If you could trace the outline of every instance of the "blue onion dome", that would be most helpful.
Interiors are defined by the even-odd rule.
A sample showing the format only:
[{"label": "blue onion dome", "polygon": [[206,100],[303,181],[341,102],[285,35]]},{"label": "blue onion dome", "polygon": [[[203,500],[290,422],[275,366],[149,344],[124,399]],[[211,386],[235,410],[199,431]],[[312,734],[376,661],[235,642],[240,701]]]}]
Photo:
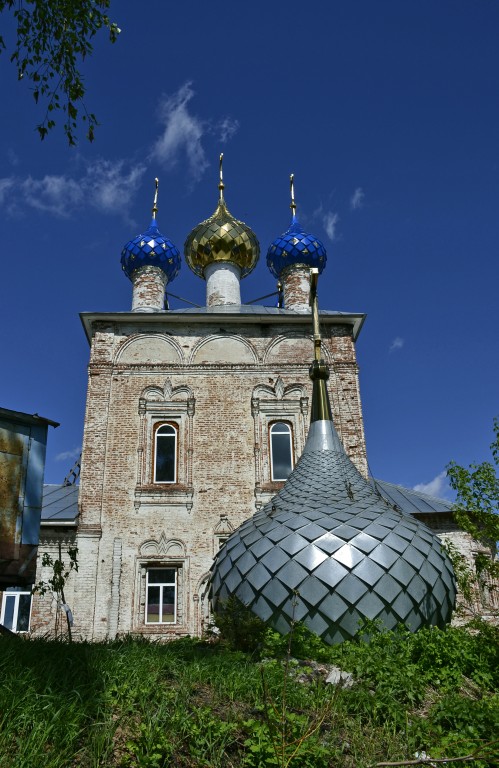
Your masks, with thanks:
[{"label": "blue onion dome", "polygon": [[144,266],[157,266],[166,274],[168,283],[172,282],[179,272],[181,264],[180,252],[170,239],[166,237],[159,231],[156,220],[157,206],[158,180],[156,179],[156,189],[152,213],[152,219],[148,228],[127,243],[122,250],[121,259],[122,269],[131,280],[133,272]]},{"label": "blue onion dome", "polygon": [[291,225],[282,235],[275,239],[269,247],[267,253],[267,265],[271,273],[279,280],[285,270],[291,267],[301,266],[309,268],[317,268],[321,274],[325,266],[327,258],[326,250],[322,242],[314,235],[306,232],[299,223],[296,214],[296,205],[294,197],[294,178],[293,173],[290,178],[291,184],[291,199],[292,219]]},{"label": "blue onion dome", "polygon": [[226,205],[223,194],[224,186],[222,174],[222,165],[223,155],[220,155],[219,201],[216,209],[212,216],[196,226],[187,237],[184,247],[184,255],[187,263],[191,270],[200,277],[204,277],[205,267],[215,262],[229,262],[239,267],[241,279],[246,276],[255,268],[260,252],[260,247],[256,236],[249,226],[233,217]]},{"label": "blue onion dome", "polygon": [[[427,626],[443,626],[450,620],[456,597],[456,586],[452,565],[438,537],[420,521],[395,509],[379,495],[353,464],[345,451],[332,421],[326,383],[329,373],[324,361],[317,356],[310,370],[313,388],[310,430],[302,456],[279,493],[264,507],[232,533],[218,553],[211,570],[210,594],[214,611],[223,611],[226,600],[234,596],[272,628],[282,634],[289,633],[295,621],[300,621],[327,643],[334,644],[353,638],[366,620],[376,621],[389,631],[401,624],[411,631]],[[318,318],[314,332],[318,331]]]}]

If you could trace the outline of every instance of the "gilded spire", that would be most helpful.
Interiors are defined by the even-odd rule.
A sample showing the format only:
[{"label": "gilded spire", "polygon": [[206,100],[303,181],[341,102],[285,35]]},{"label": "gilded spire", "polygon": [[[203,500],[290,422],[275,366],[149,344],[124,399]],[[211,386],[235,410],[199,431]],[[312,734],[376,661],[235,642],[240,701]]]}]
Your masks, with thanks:
[{"label": "gilded spire", "polygon": [[153,218],[155,218],[158,211],[157,202],[158,198],[159,180],[156,176],[155,181],[155,192],[154,196],[152,212]]},{"label": "gilded spire", "polygon": [[223,153],[221,153],[219,160],[219,182],[218,186],[219,192],[219,200],[222,204],[224,202],[224,198],[223,191],[225,187],[223,180]]},{"label": "gilded spire", "polygon": [[293,220],[294,219],[296,215],[296,208],[297,208],[295,200],[294,189],[294,174],[290,174],[290,192],[291,200],[290,207],[292,211]]},{"label": "gilded spire", "polygon": [[309,370],[309,374],[313,384],[313,389],[311,411],[311,423],[318,421],[332,421],[332,415],[326,383],[329,377],[329,368],[322,358],[321,351],[321,339],[319,323],[317,288],[319,270],[313,267],[310,271],[310,295],[309,302],[312,308],[314,348],[314,360]]}]

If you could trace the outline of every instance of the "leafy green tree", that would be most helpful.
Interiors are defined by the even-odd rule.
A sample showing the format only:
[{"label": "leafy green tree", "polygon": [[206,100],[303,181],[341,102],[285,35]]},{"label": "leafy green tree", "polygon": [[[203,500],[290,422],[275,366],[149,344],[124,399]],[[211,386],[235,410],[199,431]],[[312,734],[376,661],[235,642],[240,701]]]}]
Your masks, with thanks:
[{"label": "leafy green tree", "polygon": [[[43,102],[46,106],[44,118],[36,127],[42,140],[54,126],[57,110],[62,110],[64,117],[64,131],[70,145],[75,145],[77,128],[80,120],[85,124],[87,138],[93,142],[95,129],[98,124],[95,114],[87,111],[84,101],[86,87],[79,68],[84,59],[93,52],[92,40],[101,29],[108,29],[110,41],[114,43],[121,30],[107,16],[110,0],[0,0],[0,11],[12,11],[17,26],[15,43],[10,59],[17,69],[18,80],[28,79],[32,84],[32,92],[36,103]],[[7,49],[4,39],[0,34],[0,51]]]},{"label": "leafy green tree", "polygon": [[[473,462],[467,469],[452,461],[447,468],[447,473],[452,488],[456,491],[457,497],[454,509],[455,520],[460,527],[483,545],[488,552],[478,553],[475,557],[476,580],[481,591],[488,581],[499,578],[498,544],[499,540],[499,478],[497,472],[499,465],[499,418],[495,417],[493,424],[494,439],[491,445],[492,461],[485,461],[478,464]],[[466,573],[463,580],[466,581]]]}]

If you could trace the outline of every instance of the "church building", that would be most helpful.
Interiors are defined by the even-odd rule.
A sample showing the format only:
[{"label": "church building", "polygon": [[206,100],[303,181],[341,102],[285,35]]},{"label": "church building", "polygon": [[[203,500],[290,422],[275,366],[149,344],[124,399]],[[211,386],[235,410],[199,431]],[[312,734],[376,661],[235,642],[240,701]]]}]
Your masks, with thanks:
[{"label": "church building", "polygon": [[[183,247],[186,266],[206,281],[206,307],[170,310],[165,296],[180,267],[180,251],[158,228],[157,184],[150,226],[123,248],[121,266],[132,285],[131,310],[120,312],[88,312],[80,315],[90,347],[87,397],[77,516],[74,512],[77,486],[47,490],[42,533],[46,549],[77,544],[79,569],[69,578],[65,596],[74,616],[73,637],[99,641],[130,633],[156,639],[202,634],[209,620],[209,576],[215,556],[235,530],[277,496],[302,453],[309,429],[312,389],[308,368],[314,351],[314,333],[309,299],[311,267],[321,273],[327,264],[323,242],[302,228],[297,217],[291,176],[291,225],[268,247],[267,265],[280,284],[278,306],[248,305],[241,301],[241,280],[253,270],[261,254],[255,232],[228,212],[221,166],[215,213],[192,229]],[[357,471],[367,480],[367,462],[355,346],[365,315],[321,309],[320,314],[321,352],[330,373],[327,388],[336,432]],[[378,490],[401,515],[414,515],[452,535],[450,504],[381,483]],[[35,634],[53,633],[61,607],[47,594],[34,597],[30,630]],[[45,577],[40,563],[36,580]]]}]

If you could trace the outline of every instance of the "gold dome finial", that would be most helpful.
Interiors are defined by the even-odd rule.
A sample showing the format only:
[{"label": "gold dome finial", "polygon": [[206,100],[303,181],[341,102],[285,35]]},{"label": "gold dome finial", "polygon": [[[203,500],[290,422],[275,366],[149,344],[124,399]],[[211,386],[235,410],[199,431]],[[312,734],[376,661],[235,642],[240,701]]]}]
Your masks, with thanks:
[{"label": "gold dome finial", "polygon": [[294,174],[290,174],[290,188],[291,202],[290,207],[292,211],[293,217],[296,215],[296,205],[294,193]]},{"label": "gold dome finial", "polygon": [[157,203],[158,197],[159,180],[156,176],[155,181],[155,191],[152,210],[153,218],[155,218],[158,211]]},{"label": "gold dome finial", "polygon": [[225,187],[223,180],[223,153],[221,153],[219,160],[219,182],[218,186],[219,192],[219,198],[220,202],[224,202],[224,198],[223,191]]}]

